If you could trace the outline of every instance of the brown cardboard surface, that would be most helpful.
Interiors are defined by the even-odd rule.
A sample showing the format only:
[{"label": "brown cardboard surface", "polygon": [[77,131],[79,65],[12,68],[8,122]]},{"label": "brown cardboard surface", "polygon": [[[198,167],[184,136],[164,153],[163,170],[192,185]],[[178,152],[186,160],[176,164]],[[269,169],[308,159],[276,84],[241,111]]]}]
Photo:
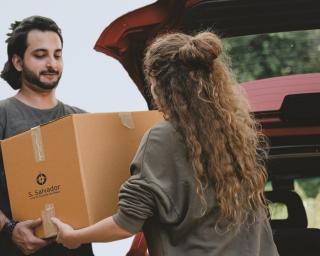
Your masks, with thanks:
[{"label": "brown cardboard surface", "polygon": [[[63,118],[5,140],[1,144],[12,212],[15,220],[35,219],[40,217],[47,204],[53,204],[56,216],[76,228],[80,228],[96,222],[116,212],[119,187],[130,176],[129,169],[130,163],[133,158],[143,134],[155,123],[162,120],[162,115],[154,110],[144,112],[134,112],[128,115],[131,120],[128,125],[120,118],[119,113],[77,114]],[[41,237],[46,237],[41,227],[36,234]]]}]

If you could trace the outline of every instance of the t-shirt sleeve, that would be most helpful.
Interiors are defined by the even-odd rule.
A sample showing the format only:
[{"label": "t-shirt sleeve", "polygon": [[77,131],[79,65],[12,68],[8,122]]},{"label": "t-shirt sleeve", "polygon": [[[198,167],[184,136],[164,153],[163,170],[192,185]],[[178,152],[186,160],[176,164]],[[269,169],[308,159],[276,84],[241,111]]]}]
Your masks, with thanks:
[{"label": "t-shirt sleeve", "polygon": [[5,128],[6,124],[6,114],[3,106],[2,105],[1,103],[0,106],[0,140],[4,139]]},{"label": "t-shirt sleeve", "polygon": [[163,222],[167,222],[176,219],[178,214],[174,206],[173,201],[166,188],[168,186],[167,181],[171,179],[166,174],[170,168],[170,164],[172,157],[168,148],[168,141],[157,129],[153,129],[145,135],[141,142],[140,146],[132,163],[130,168],[132,176],[122,185],[119,194],[119,200],[118,211],[113,217],[114,221],[123,228],[132,233],[140,232],[145,221],[156,214]]}]

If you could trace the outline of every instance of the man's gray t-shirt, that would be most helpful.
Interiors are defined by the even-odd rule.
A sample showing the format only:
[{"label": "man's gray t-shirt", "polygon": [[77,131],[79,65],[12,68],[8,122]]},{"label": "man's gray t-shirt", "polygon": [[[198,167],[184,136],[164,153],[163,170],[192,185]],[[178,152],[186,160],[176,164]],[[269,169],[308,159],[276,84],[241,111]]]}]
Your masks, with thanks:
[{"label": "man's gray t-shirt", "polygon": [[71,114],[80,113],[84,113],[84,111],[78,108],[67,105],[59,101],[56,106],[50,109],[39,109],[31,107],[25,104],[13,97],[0,101],[0,140],[5,139],[13,136],[30,129],[31,128],[48,122],[62,117]]},{"label": "man's gray t-shirt", "polygon": [[[37,109],[25,104],[13,97],[0,101],[0,140],[2,140],[11,137],[28,130],[33,127],[41,125],[70,114],[83,113],[86,112],[78,108],[67,105],[59,101],[56,106],[50,109]],[[61,256],[70,255],[84,255],[88,256],[93,255],[92,250],[90,245],[85,245],[74,251],[73,250],[69,250],[59,245],[53,244],[41,250],[34,255],[45,256],[57,255]],[[2,158],[0,155],[0,209],[7,217],[11,218],[11,214],[4,172],[2,162],[1,164]],[[10,241],[0,241],[0,256],[4,251],[10,255],[20,255],[19,251],[13,249]],[[4,239],[1,236],[0,239]]]}]

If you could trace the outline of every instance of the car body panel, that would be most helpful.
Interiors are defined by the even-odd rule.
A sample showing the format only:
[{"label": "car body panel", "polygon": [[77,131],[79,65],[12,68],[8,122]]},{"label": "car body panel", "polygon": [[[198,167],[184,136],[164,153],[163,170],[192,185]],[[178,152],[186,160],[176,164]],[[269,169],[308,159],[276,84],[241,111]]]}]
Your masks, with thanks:
[{"label": "car body panel", "polygon": [[252,112],[279,111],[285,96],[292,94],[298,94],[307,93],[320,92],[320,73],[313,73],[311,74],[302,74],[270,78],[252,81],[244,83],[242,85],[246,92],[249,99],[250,104]]}]

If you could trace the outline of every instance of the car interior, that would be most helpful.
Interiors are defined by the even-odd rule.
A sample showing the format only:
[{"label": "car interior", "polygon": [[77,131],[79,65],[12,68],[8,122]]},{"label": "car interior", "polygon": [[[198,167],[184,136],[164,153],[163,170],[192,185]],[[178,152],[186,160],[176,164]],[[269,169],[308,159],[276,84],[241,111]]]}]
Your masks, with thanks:
[{"label": "car interior", "polygon": [[[270,220],[275,242],[279,251],[280,255],[319,255],[320,249],[320,229],[315,220],[319,214],[316,203],[318,199],[319,189],[320,143],[319,113],[317,110],[320,103],[320,93],[310,93],[308,94],[298,94],[285,97],[280,110],[280,114],[282,121],[280,128],[284,130],[281,136],[269,136],[270,142],[270,149],[267,164],[269,176],[269,181],[266,187],[265,196],[269,200],[270,212],[275,211]],[[315,129],[312,133],[308,131],[308,127]]]}]

